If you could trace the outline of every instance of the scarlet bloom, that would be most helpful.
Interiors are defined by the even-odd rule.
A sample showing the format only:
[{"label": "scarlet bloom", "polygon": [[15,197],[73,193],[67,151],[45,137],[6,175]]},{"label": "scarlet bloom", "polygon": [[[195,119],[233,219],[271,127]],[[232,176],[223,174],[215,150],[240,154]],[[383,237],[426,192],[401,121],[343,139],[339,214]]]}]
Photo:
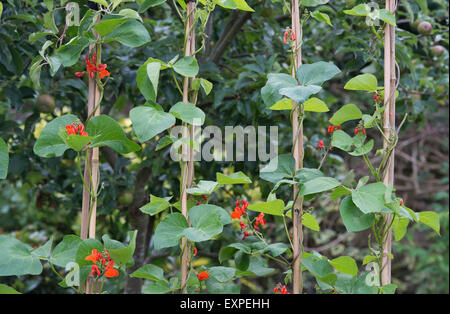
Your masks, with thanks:
[{"label": "scarlet bloom", "polygon": [[75,72],[75,76],[76,78],[80,78],[84,76],[85,72],[85,71],[81,72]]},{"label": "scarlet bloom", "polygon": [[85,259],[85,260],[90,261],[95,264],[98,261],[102,258],[102,254],[100,253],[95,249],[94,248],[91,252],[91,255],[87,256]]},{"label": "scarlet bloom", "polygon": [[105,276],[109,278],[118,276],[119,274],[118,270],[114,268],[113,267],[115,262],[113,261],[115,260],[111,260],[107,265],[105,269]]},{"label": "scarlet bloom", "polygon": [[68,133],[68,135],[75,135],[77,134],[83,136],[88,136],[87,132],[84,131],[84,125],[80,123],[79,125],[75,127],[74,123],[70,123],[72,124],[68,125],[65,127]]},{"label": "scarlet bloom", "polygon": [[339,124],[337,127],[338,130],[341,130],[342,128]]},{"label": "scarlet bloom", "polygon": [[240,213],[236,212],[238,211],[233,211],[231,214],[231,218],[234,219],[240,219],[241,217]]},{"label": "scarlet bloom", "polygon": [[320,150],[324,148],[325,148],[323,140],[319,140],[317,147],[316,145],[316,150]]},{"label": "scarlet bloom", "polygon": [[243,240],[245,240],[246,236],[247,237],[251,235],[246,231],[244,231],[244,235],[242,239]]},{"label": "scarlet bloom", "polygon": [[359,130],[359,127],[356,127],[354,132],[355,136],[358,132]]},{"label": "scarlet bloom", "polygon": [[334,125],[330,125],[327,130],[328,133],[333,133],[335,130],[335,126]]},{"label": "scarlet bloom", "polygon": [[198,252],[197,248],[194,247],[193,252],[194,250],[194,256],[196,256]]},{"label": "scarlet bloom", "polygon": [[287,290],[286,286],[284,284],[280,290],[280,294],[290,294]]},{"label": "scarlet bloom", "polygon": [[201,273],[199,274],[196,274],[198,279],[199,280],[201,281],[206,279],[209,278],[210,275],[208,274],[206,270]]},{"label": "scarlet bloom", "polygon": [[87,55],[85,57],[86,67],[90,77],[92,80],[94,77],[95,73],[99,72],[99,78],[102,79],[105,77],[111,75],[109,74],[111,73],[106,70],[107,65],[105,64],[99,63],[98,67],[96,64],[96,55],[95,53],[90,61]]},{"label": "scarlet bloom", "polygon": [[205,201],[208,200],[208,197],[205,195],[202,196],[202,197]]},{"label": "scarlet bloom", "polygon": [[100,277],[101,275],[100,271],[97,265],[95,263],[93,266],[92,264],[91,271],[91,275],[94,275],[92,276],[96,275]]},{"label": "scarlet bloom", "polygon": [[266,220],[262,217],[264,217],[264,213],[260,213],[256,218],[256,223],[260,224],[262,226],[266,224]]},{"label": "scarlet bloom", "polygon": [[[240,219],[242,215],[244,215],[249,204],[249,203],[244,200],[242,200],[241,203],[237,201],[236,204],[236,206],[234,210],[231,214],[231,218],[234,219]],[[242,203],[242,205],[240,206],[238,205]]]},{"label": "scarlet bloom", "polygon": [[[286,30],[284,34],[284,36],[283,40],[284,44],[287,44],[288,39],[288,37],[290,41],[294,41],[296,40],[296,36],[294,32],[291,30]],[[289,36],[290,33],[290,38]]]}]

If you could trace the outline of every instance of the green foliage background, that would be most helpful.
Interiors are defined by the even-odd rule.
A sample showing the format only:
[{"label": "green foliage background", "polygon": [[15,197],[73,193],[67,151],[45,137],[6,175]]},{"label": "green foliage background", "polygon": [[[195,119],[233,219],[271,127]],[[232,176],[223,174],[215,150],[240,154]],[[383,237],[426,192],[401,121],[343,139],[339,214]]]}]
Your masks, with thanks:
[{"label": "green foliage background", "polygon": [[[68,151],[60,158],[43,159],[34,154],[35,133],[42,129],[43,121],[49,121],[62,112],[70,112],[86,118],[87,80],[74,78],[74,72],[85,71],[82,59],[71,68],[61,68],[52,78],[47,67],[42,70],[40,88],[34,88],[29,75],[30,64],[45,40],[30,42],[30,35],[42,30],[43,14],[47,11],[43,2],[8,0],[3,2],[0,29],[0,137],[9,144],[10,161],[7,179],[0,181],[0,234],[10,234],[35,247],[42,245],[52,234],[57,241],[65,234],[77,234],[80,226],[82,187],[75,164],[73,151]],[[401,72],[397,108],[398,120],[408,111],[409,116],[400,136],[400,153],[396,162],[398,191],[408,205],[416,211],[431,210],[438,212],[441,219],[441,237],[421,226],[413,226],[404,240],[394,244],[393,279],[401,293],[449,293],[448,154],[448,57],[448,2],[441,0],[418,1],[400,1],[397,17],[397,58]],[[206,125],[279,125],[279,153],[289,153],[291,144],[290,123],[285,113],[268,111],[261,99],[260,90],[265,84],[268,72],[286,72],[288,68],[287,47],[282,41],[285,28],[290,25],[290,19],[277,0],[249,1],[256,13],[238,13],[228,10],[215,10],[206,49],[198,56],[201,76],[214,83],[212,94],[200,96],[198,105],[206,114]],[[379,81],[383,82],[383,47],[362,18],[345,15],[342,11],[365,1],[333,1],[326,13],[331,17],[332,27],[311,18],[304,27],[303,62],[333,61],[344,73],[328,83],[320,95],[333,112],[346,103],[355,103],[362,109],[370,105],[369,96],[344,91],[343,85],[352,77],[362,72],[375,74]],[[137,183],[136,174],[146,173],[149,177],[142,187],[147,199],[150,194],[162,197],[173,195],[178,188],[179,165],[171,161],[167,149],[155,151],[154,143],[148,143],[142,151],[125,157],[102,149],[101,172],[104,188],[99,201],[98,234],[108,234],[114,239],[125,240],[133,217],[133,191]],[[103,111],[118,120],[135,141],[128,119],[130,109],[145,102],[136,85],[136,70],[149,56],[167,61],[182,53],[183,25],[167,3],[143,12],[144,24],[153,40],[141,48],[129,48],[113,43],[103,45],[103,59],[112,75],[104,93]],[[338,210],[339,203],[324,196],[306,205],[313,207],[322,232],[305,231],[305,247],[318,249],[330,258],[345,254],[355,257],[360,267],[367,250],[367,232],[351,234],[332,246],[326,246],[345,232]],[[46,265],[42,276],[2,277],[1,282],[12,286],[22,292],[38,293],[71,292],[58,286],[58,280]],[[330,114],[313,114],[305,122],[305,167],[317,167],[320,160],[315,149],[319,139],[329,140],[326,130]],[[252,185],[238,186],[214,196],[213,202],[231,210],[235,201],[245,196],[252,202],[263,200],[272,187],[266,182],[254,180]],[[325,164],[325,173],[354,185],[365,170],[364,166],[334,150]],[[256,178],[260,170],[255,162],[214,163],[200,162],[196,169],[196,179],[214,179],[216,173],[230,168]],[[222,246],[238,239],[230,226],[219,240],[198,245],[201,262],[210,265],[217,264],[217,253]],[[284,274],[276,273],[266,277],[241,279],[241,292],[270,293],[274,286],[283,280]],[[162,71],[158,101],[166,110],[180,100],[170,74]],[[174,270],[176,250],[154,251],[150,242],[147,259],[162,266],[169,272]],[[245,22],[220,56],[215,49],[222,40],[222,35],[238,17],[245,18]],[[264,232],[281,242],[282,224],[270,220]],[[55,99],[55,108],[48,110],[37,104],[39,95],[49,94]],[[434,27],[431,35],[420,35],[414,23],[418,20],[430,22]],[[305,287],[308,294],[315,291],[313,278],[307,275]],[[435,45],[445,46],[442,56],[432,56],[431,49]],[[55,16],[56,25],[64,25],[64,10],[60,10]],[[120,292],[124,290],[124,280],[114,282],[113,291]],[[148,229],[152,230],[161,217],[149,221]],[[87,1],[79,1],[82,8]],[[382,8],[385,1],[377,1]]]}]

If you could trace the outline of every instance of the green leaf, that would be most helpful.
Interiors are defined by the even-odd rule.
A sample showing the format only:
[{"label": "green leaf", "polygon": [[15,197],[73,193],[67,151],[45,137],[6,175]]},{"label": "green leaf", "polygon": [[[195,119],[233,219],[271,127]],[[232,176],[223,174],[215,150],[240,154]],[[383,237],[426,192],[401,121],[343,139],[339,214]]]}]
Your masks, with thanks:
[{"label": "green leaf", "polygon": [[211,239],[222,232],[224,223],[230,223],[231,219],[228,215],[226,211],[219,207],[214,205],[199,205],[195,206],[189,210],[189,218],[192,226],[184,230],[185,236],[190,240],[195,242],[199,242],[206,241]]},{"label": "green leaf", "polygon": [[76,134],[74,134],[68,135],[66,130],[64,128],[62,131],[61,129],[59,135],[63,138],[64,142],[72,149],[78,152],[80,151],[87,146],[89,142],[91,142],[93,138],[90,136],[83,136]]},{"label": "green leaf", "polygon": [[351,197],[347,196],[342,200],[340,207],[340,213],[344,224],[348,232],[355,232],[364,230],[372,226],[375,219],[375,215],[373,213],[365,214],[359,210],[353,202]]},{"label": "green leaf", "polygon": [[317,193],[326,191],[334,188],[340,185],[339,181],[333,178],[329,177],[319,177],[314,179],[313,179],[302,184],[299,191],[299,196],[303,196]]},{"label": "green leaf", "polygon": [[198,195],[196,196],[203,195],[209,195],[221,187],[223,185],[219,185],[216,181],[210,181],[200,180],[197,185],[197,186],[190,188],[187,189],[187,193],[193,195]]},{"label": "green leaf", "polygon": [[294,172],[295,160],[291,154],[283,154],[277,156],[270,160],[270,161],[265,167],[260,170],[260,178],[269,182],[276,183],[280,180],[287,178],[292,178]]},{"label": "green leaf", "polygon": [[329,62],[320,61],[310,64],[302,64],[297,70],[296,74],[298,79],[302,85],[320,85],[324,82],[331,79],[336,75],[341,72],[339,68],[336,67],[333,63]]},{"label": "green leaf", "polygon": [[0,179],[5,179],[7,175],[9,162],[8,146],[6,144],[3,140],[4,139],[0,138]]},{"label": "green leaf", "polygon": [[179,213],[174,213],[165,217],[158,225],[153,236],[154,244],[155,249],[158,250],[169,247],[175,246],[179,244],[179,240],[184,236],[184,230],[189,227],[188,223],[183,215]]},{"label": "green leaf", "polygon": [[334,189],[331,195],[331,200],[334,200],[339,198],[345,195],[351,194],[352,190],[344,186],[339,186],[335,189]]},{"label": "green leaf", "polygon": [[329,17],[326,13],[321,12],[317,10],[311,12],[311,17],[312,17],[318,21],[321,22],[323,22],[329,25],[329,26],[333,26],[332,25],[331,21]]},{"label": "green leaf", "polygon": [[337,270],[341,273],[349,274],[353,276],[355,276],[358,272],[358,268],[356,263],[354,259],[348,256],[340,256],[340,257],[330,260],[329,263]]},{"label": "green leaf", "polygon": [[346,14],[350,15],[363,16],[367,16],[370,12],[371,11],[369,6],[366,4],[360,4],[356,6],[349,10],[344,10],[343,12]]},{"label": "green leaf", "polygon": [[193,77],[197,75],[199,71],[199,67],[197,61],[194,57],[190,56],[185,56],[177,61],[173,66],[174,71],[183,76],[188,77]]},{"label": "green leaf", "polygon": [[142,18],[140,17],[139,13],[134,10],[127,8],[119,11],[118,15],[125,16],[129,18],[133,18],[140,21],[141,22],[143,22]]},{"label": "green leaf", "polygon": [[43,268],[41,263],[38,257],[32,253],[33,249],[28,245],[23,243],[17,239],[4,235],[0,235],[0,276],[18,276],[30,274],[31,275],[37,275],[41,273]]},{"label": "green leaf", "polygon": [[153,216],[163,211],[167,208],[171,206],[172,205],[168,202],[172,197],[161,198],[153,195],[150,195],[150,202],[144,206],[140,207],[140,210],[144,213],[148,214],[151,216]]},{"label": "green leaf", "polygon": [[298,170],[297,171],[294,178],[298,180],[299,183],[304,183],[308,181],[312,180],[316,178],[323,177],[324,175],[321,171],[315,168],[302,168]]},{"label": "green leaf", "polygon": [[113,119],[108,116],[104,115],[100,115],[94,117],[89,120],[86,129],[87,135],[94,137],[89,147],[93,147],[108,146],[113,149],[117,152],[121,154],[125,154],[136,151],[140,150],[140,146],[134,142],[128,139],[126,135],[119,124]]},{"label": "green leaf", "polygon": [[87,38],[77,36],[68,42],[68,43],[58,48],[57,53],[60,55],[63,66],[68,67],[72,66],[79,61],[81,54],[85,48],[87,48],[90,42]]},{"label": "green leaf", "polygon": [[320,227],[316,219],[313,215],[310,214],[305,212],[302,216],[302,221],[304,226],[312,230],[316,231],[320,231]]},{"label": "green leaf", "polygon": [[129,276],[132,278],[142,278],[144,279],[157,281],[164,280],[164,274],[163,269],[155,265],[151,264],[147,264],[147,265],[141,267],[135,271]]},{"label": "green leaf", "polygon": [[277,216],[282,216],[285,208],[285,205],[282,199],[276,199],[272,201],[258,203],[254,204],[250,204],[247,209],[254,211]]},{"label": "green leaf", "polygon": [[[362,113],[361,111],[356,105],[352,104],[348,104],[343,106],[336,112],[334,114],[330,120],[330,124],[331,123],[336,126],[340,125],[345,122],[348,121],[362,118]],[[340,131],[342,130],[337,130]]]},{"label": "green leaf", "polygon": [[239,171],[230,175],[226,175],[221,173],[216,173],[216,177],[217,183],[222,185],[229,184],[245,184],[252,183],[251,179],[246,176],[243,172]]},{"label": "green leaf", "polygon": [[351,150],[353,144],[353,140],[351,136],[348,135],[348,134],[341,130],[336,130],[338,131],[333,132],[331,146],[336,147],[348,152],[349,151]]},{"label": "green leaf", "polygon": [[205,119],[205,115],[202,110],[191,103],[179,102],[172,106],[169,112],[170,113],[177,118],[183,121],[192,125],[199,126],[203,125]]},{"label": "green leaf", "polygon": [[62,155],[69,147],[59,135],[60,130],[64,130],[66,126],[77,121],[78,119],[77,117],[71,114],[67,114],[54,119],[45,126],[35,144],[33,149],[35,154],[41,157],[58,157]]},{"label": "green leaf", "polygon": [[154,107],[146,106],[139,106],[134,108],[130,112],[130,118],[132,122],[133,130],[136,135],[138,139],[141,143],[145,142],[151,139],[160,133],[168,129],[174,125],[176,121],[175,117],[171,114],[158,109]]},{"label": "green leaf", "polygon": [[397,242],[401,240],[404,236],[406,234],[408,225],[410,220],[407,218],[403,217],[395,216],[392,226],[394,237]]},{"label": "green leaf", "polygon": [[392,26],[396,26],[396,22],[395,17],[389,10],[385,9],[381,9],[380,11],[379,9],[379,19],[380,19],[386,23],[392,25]]},{"label": "green leaf", "polygon": [[226,295],[235,294],[239,294],[240,292],[240,285],[236,284],[231,281],[223,282],[221,282],[214,277],[211,277],[206,280],[206,288],[208,292],[208,293],[215,294],[228,294]]},{"label": "green leaf", "polygon": [[321,5],[326,4],[330,1],[328,0],[302,0],[300,3],[302,6],[313,7]]},{"label": "green leaf", "polygon": [[106,7],[108,7],[108,4],[106,0],[90,0],[93,2],[97,3]]},{"label": "green leaf", "polygon": [[[315,97],[311,97],[306,101],[304,103],[304,111],[321,112],[327,112],[330,110],[329,109],[325,103],[321,100]],[[291,106],[292,108],[292,103]]]},{"label": "green leaf", "polygon": [[372,255],[367,255],[369,256],[365,256],[363,260],[363,265],[365,265],[373,261],[377,260],[377,257]]},{"label": "green leaf", "polygon": [[219,252],[219,261],[221,264],[225,261],[231,259],[231,258],[237,250],[233,247],[228,246],[221,248]]},{"label": "green leaf", "polygon": [[280,94],[289,98],[293,100],[298,103],[303,103],[309,99],[311,95],[318,93],[321,89],[321,87],[320,86],[312,85],[308,85],[306,86],[301,86],[289,87],[281,88],[279,91]]},{"label": "green leaf", "polygon": [[353,152],[349,152],[350,155],[355,156],[359,156],[367,154],[373,149],[374,144],[374,140],[372,138],[371,140],[367,142],[367,143],[360,147],[356,148]]},{"label": "green leaf", "polygon": [[247,4],[245,0],[220,0],[222,1],[217,1],[216,4],[225,8],[232,9],[237,9],[245,11],[254,12],[254,10]]},{"label": "green leaf", "polygon": [[246,270],[247,270],[250,264],[250,255],[240,250],[236,253],[235,258],[235,262],[237,269],[245,271]]},{"label": "green leaf", "polygon": [[397,285],[393,284],[387,284],[381,287],[380,288],[383,294],[395,294],[396,288],[397,290]]},{"label": "green leaf", "polygon": [[103,19],[93,27],[98,32],[100,36],[104,37],[105,36],[114,30],[115,28],[129,20],[126,16],[125,18],[117,18]]},{"label": "green leaf", "polygon": [[362,74],[355,77],[348,81],[344,87],[344,89],[351,90],[360,90],[364,91],[373,92],[377,91],[378,87],[378,83],[376,77],[372,74],[367,74]]},{"label": "green leaf", "polygon": [[[291,110],[292,108],[292,100],[288,98],[283,98],[279,100],[276,103],[270,107],[269,108],[269,109],[274,110]],[[313,99],[312,97],[311,99]],[[310,111],[312,111],[311,109]]]},{"label": "green leaf", "polygon": [[282,254],[288,250],[289,250],[289,248],[286,244],[282,243],[274,243],[267,246],[260,250],[260,252],[264,254],[265,253],[270,252],[273,257],[276,257]]},{"label": "green leaf", "polygon": [[211,277],[214,277],[217,281],[221,282],[225,282],[230,280],[234,277],[236,270],[236,269],[231,267],[215,266],[216,267],[211,267],[207,270]]},{"label": "green leaf", "polygon": [[80,243],[76,252],[75,258],[75,262],[81,267],[85,267],[86,266],[90,268],[92,264],[92,261],[88,261],[84,258],[92,254],[92,250],[96,250],[99,252],[103,251],[104,246],[101,242],[95,239],[91,238],[84,240]]},{"label": "green leaf", "polygon": [[423,211],[418,213],[419,219],[419,221],[428,226],[434,230],[439,234],[440,232],[440,223],[438,214],[436,212],[428,211]]},{"label": "green leaf", "polygon": [[366,214],[374,212],[381,212],[385,207],[385,197],[386,187],[381,181],[376,183],[372,183],[361,187],[357,189],[352,191],[352,201],[362,212]]},{"label": "green leaf", "polygon": [[[11,287],[8,286],[3,284],[0,284],[0,294],[22,294]],[[2,5],[0,2],[0,17],[1,15],[1,11]]]},{"label": "green leaf", "polygon": [[47,260],[50,256],[53,240],[53,236],[50,237],[50,238],[45,244],[38,248],[33,251],[33,255],[34,255],[41,259]]},{"label": "green leaf", "polygon": [[171,290],[168,282],[161,280],[157,281],[153,281],[143,287],[142,292],[146,294],[163,294],[167,293]]},{"label": "green leaf", "polygon": [[115,28],[107,35],[103,38],[105,43],[112,41],[117,41],[122,44],[129,47],[139,47],[151,41],[148,31],[141,23],[134,19],[130,19]]},{"label": "green leaf", "polygon": [[280,89],[287,87],[294,87],[298,85],[298,83],[296,79],[290,75],[282,73],[276,74],[270,73],[272,74],[268,74],[268,80],[265,86],[261,90],[261,96],[264,102],[267,107],[271,107],[283,98],[281,94],[279,93]]},{"label": "green leaf", "polygon": [[108,241],[104,241],[105,247],[108,251],[111,257],[118,265],[120,268],[123,264],[124,265],[130,261],[133,256],[135,250],[136,244],[137,230],[135,230],[128,233],[130,238],[128,246],[119,248],[116,247],[111,245],[111,242]]},{"label": "green leaf", "polygon": [[160,5],[166,2],[168,0],[144,0],[146,1],[141,1],[139,9],[139,13],[143,13],[149,9],[151,7],[159,6]]},{"label": "green leaf", "polygon": [[64,267],[70,262],[74,262],[75,260],[76,254],[78,247],[83,241],[80,237],[73,235],[66,235],[63,239],[53,250],[49,261],[53,264],[60,267]]}]

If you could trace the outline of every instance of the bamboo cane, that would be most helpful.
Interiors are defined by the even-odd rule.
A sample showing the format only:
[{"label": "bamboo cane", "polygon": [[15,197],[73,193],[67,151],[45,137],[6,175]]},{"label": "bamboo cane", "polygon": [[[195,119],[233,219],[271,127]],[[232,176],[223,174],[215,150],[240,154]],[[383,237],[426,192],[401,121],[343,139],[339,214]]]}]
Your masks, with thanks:
[{"label": "bamboo cane", "polygon": [[[297,185],[294,185],[293,191],[295,203],[293,207],[293,211],[292,215],[293,219],[293,253],[294,257],[293,268],[293,293],[296,294],[302,293],[303,285],[301,266],[303,251],[302,244],[303,238],[302,221],[301,219],[303,212],[302,206],[303,198],[297,196],[299,191]],[[303,126],[301,122],[299,125],[299,117],[304,115],[303,114],[302,104],[297,105],[294,101],[293,104],[292,123],[293,145],[293,156],[295,160],[295,171],[303,167]],[[298,0],[291,0],[291,6],[292,30],[296,36],[295,37],[294,66],[292,69],[292,77],[296,76],[295,72],[302,62],[301,44],[302,30],[300,23],[299,3]]]},{"label": "bamboo cane", "polygon": [[[384,103],[386,107],[383,118],[383,129],[385,134],[388,139],[395,133],[395,90],[396,86],[395,67],[395,27],[386,23],[385,29],[384,46],[384,80],[385,84],[384,97]],[[390,227],[392,219],[392,214],[388,214],[384,216],[387,221],[386,225],[389,229],[383,244],[383,255],[381,273],[381,285],[391,284],[391,261],[389,257],[391,252],[392,234],[392,230]],[[385,172],[383,183],[387,186],[393,187],[394,183],[394,150],[392,150]],[[396,9],[396,0],[386,0],[386,9],[394,14]],[[383,145],[386,154],[386,149],[390,149],[390,145],[385,138]]]},{"label": "bamboo cane", "polygon": [[[185,32],[187,37],[185,48],[185,56],[191,56],[193,50],[192,41],[194,40],[193,35],[194,16],[195,4],[192,0],[187,3],[187,16]],[[181,293],[187,293],[188,263],[190,252],[187,239],[183,236],[181,244],[182,253],[181,260]],[[189,164],[185,159],[181,161],[183,166],[182,169],[181,194],[181,205],[182,213],[188,220],[187,195],[187,189],[189,182]],[[183,102],[187,103],[189,100],[189,78],[185,76],[183,83]],[[183,127],[183,138],[190,138],[187,125]],[[186,144],[183,144],[183,151],[182,158],[186,158],[184,155]],[[189,148],[188,155],[190,155],[192,150],[188,144]],[[191,173],[191,178],[193,178],[193,173]],[[193,169],[193,163],[192,165],[192,171]]]}]

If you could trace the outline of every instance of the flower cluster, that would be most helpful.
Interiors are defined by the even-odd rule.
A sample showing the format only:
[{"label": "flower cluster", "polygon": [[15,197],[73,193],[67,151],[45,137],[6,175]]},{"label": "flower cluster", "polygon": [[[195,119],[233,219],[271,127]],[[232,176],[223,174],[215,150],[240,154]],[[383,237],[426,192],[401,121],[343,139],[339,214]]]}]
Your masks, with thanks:
[{"label": "flower cluster", "polygon": [[361,129],[362,132],[364,136],[366,133],[365,129],[366,128],[357,126],[355,129],[354,133],[356,136]]},{"label": "flower cluster", "polygon": [[381,101],[380,100],[380,98],[376,93],[373,95],[373,99],[377,102]]},{"label": "flower cluster", "polygon": [[87,132],[84,131],[84,125],[80,123],[76,127],[74,123],[70,123],[72,124],[65,126],[66,129],[68,133],[68,135],[75,135],[88,136]]},{"label": "flower cluster", "polygon": [[320,150],[325,148],[324,142],[323,140],[319,140],[317,147],[316,145],[316,150]]},{"label": "flower cluster", "polygon": [[287,290],[286,286],[284,285],[280,288],[279,286],[275,287],[273,291],[275,295],[276,294],[290,294]]},{"label": "flower cluster", "polygon": [[259,231],[260,230],[258,225],[264,226],[266,224],[266,220],[262,217],[264,217],[264,213],[260,213],[256,218],[255,220],[256,220],[254,224],[254,227],[256,231]]},{"label": "flower cluster", "polygon": [[[234,210],[231,214],[231,218],[234,219],[241,219],[241,216],[244,215],[249,204],[247,201],[243,200],[241,202],[241,203],[239,201],[236,201],[236,206]],[[242,203],[241,207],[240,205]]]},{"label": "flower cluster", "polygon": [[109,278],[118,276],[119,274],[118,270],[114,268],[115,261],[110,258],[109,253],[106,249],[102,252],[99,253],[96,249],[93,249],[90,255],[84,259],[93,263],[91,270],[91,275],[95,276],[100,277],[104,275]]},{"label": "flower cluster", "polygon": [[[336,127],[334,125],[330,125],[327,130],[328,133],[333,133],[336,129]],[[338,127],[337,125],[337,130],[341,130],[342,128],[340,125]]]},{"label": "flower cluster", "polygon": [[296,36],[294,32],[292,30],[288,29],[287,29],[284,34],[284,38],[283,40],[284,44],[287,44],[288,42],[288,38],[290,41],[294,41],[296,40]]},{"label": "flower cluster", "polygon": [[[99,63],[97,66],[96,58],[96,54],[94,54],[91,59],[86,55],[85,57],[86,67],[90,77],[92,80],[94,77],[95,73],[99,72],[99,78],[102,79],[107,76],[111,74],[110,72],[106,70],[107,66],[106,64]],[[78,79],[79,78],[83,77],[85,72],[76,72],[75,75]]]}]

